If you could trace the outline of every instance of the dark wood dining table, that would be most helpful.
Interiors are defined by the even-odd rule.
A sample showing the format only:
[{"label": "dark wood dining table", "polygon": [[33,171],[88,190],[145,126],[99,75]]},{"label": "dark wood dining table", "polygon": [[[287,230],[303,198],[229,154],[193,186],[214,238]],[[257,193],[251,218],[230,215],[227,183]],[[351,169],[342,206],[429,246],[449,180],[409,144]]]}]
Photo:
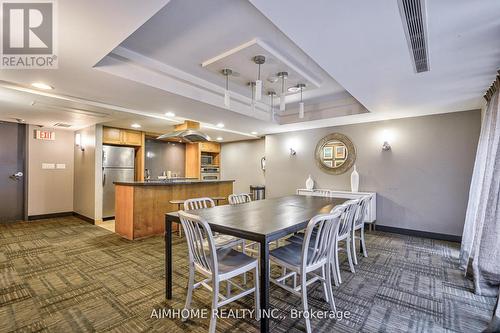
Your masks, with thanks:
[{"label": "dark wood dining table", "polygon": [[[347,200],[342,198],[320,197],[294,195],[290,196],[254,201],[245,204],[217,206],[213,208],[188,211],[189,213],[201,216],[207,221],[213,231],[257,242],[260,246],[260,303],[262,311],[269,311],[269,292],[270,288],[269,271],[269,243],[301,230],[305,228],[309,220],[316,215],[330,212],[335,206],[341,204]],[[172,223],[180,223],[177,212],[165,214],[165,259],[166,299],[172,299]],[[269,316],[262,316],[260,323],[261,332],[269,332]]]}]

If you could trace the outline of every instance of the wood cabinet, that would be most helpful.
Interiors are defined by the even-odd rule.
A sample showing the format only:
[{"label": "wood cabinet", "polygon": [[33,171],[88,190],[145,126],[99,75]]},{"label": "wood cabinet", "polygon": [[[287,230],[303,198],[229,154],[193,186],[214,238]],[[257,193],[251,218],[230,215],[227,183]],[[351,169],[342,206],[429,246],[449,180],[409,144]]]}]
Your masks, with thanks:
[{"label": "wood cabinet", "polygon": [[220,157],[220,153],[221,147],[219,143],[215,142],[203,142],[199,143],[186,143],[185,164],[185,176],[191,178],[200,178],[201,164],[201,154],[208,154],[212,156],[214,165],[219,165]]},{"label": "wood cabinet", "polygon": [[121,145],[134,146],[143,146],[143,133],[138,131],[137,131],[107,127],[103,127],[103,144]]},{"label": "wood cabinet", "polygon": [[200,144],[200,148],[201,152],[218,153],[220,153],[220,144],[215,142],[201,142]]}]

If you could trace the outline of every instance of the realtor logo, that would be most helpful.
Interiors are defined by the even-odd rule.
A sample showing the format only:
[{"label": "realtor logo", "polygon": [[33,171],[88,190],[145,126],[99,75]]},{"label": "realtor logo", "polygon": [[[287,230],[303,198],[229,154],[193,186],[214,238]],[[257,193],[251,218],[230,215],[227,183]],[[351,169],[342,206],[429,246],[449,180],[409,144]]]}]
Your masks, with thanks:
[{"label": "realtor logo", "polygon": [[57,69],[56,40],[55,1],[47,0],[25,2],[17,0],[1,0],[2,34],[1,32],[2,40],[1,69]]}]

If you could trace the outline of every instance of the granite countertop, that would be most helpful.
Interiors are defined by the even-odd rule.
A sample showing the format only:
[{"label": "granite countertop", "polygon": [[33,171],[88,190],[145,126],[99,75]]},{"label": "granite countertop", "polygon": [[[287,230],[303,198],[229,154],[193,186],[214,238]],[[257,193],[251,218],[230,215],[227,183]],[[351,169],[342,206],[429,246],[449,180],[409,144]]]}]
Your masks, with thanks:
[{"label": "granite countertop", "polygon": [[178,185],[195,184],[216,183],[233,182],[236,180],[211,180],[203,181],[195,179],[191,180],[187,179],[172,179],[168,180],[163,180],[143,181],[121,182],[114,182],[115,185],[134,186],[163,186]]}]

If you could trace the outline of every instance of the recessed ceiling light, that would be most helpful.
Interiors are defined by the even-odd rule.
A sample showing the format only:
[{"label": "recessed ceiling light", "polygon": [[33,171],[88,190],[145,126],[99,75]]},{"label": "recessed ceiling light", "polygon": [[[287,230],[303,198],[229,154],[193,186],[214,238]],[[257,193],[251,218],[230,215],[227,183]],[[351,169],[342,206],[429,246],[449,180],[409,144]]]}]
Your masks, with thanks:
[{"label": "recessed ceiling light", "polygon": [[217,141],[221,141],[224,139],[221,137],[217,137],[216,141],[217,139]]},{"label": "recessed ceiling light", "polygon": [[288,92],[296,93],[300,91],[300,88],[296,86],[291,86],[293,87],[289,87],[288,90],[287,88]]},{"label": "recessed ceiling light", "polygon": [[254,131],[250,133],[253,135],[257,135],[259,133]]},{"label": "recessed ceiling light", "polygon": [[31,84],[33,87],[40,89],[47,90],[52,90],[53,88],[53,87],[47,84],[40,82],[35,82]]},{"label": "recessed ceiling light", "polygon": [[224,128],[225,125],[222,123],[218,123],[216,126],[220,128]]},{"label": "recessed ceiling light", "polygon": [[175,117],[175,113],[173,112],[167,112],[166,111],[165,116],[170,117]]},{"label": "recessed ceiling light", "polygon": [[132,126],[130,127],[135,128],[141,128],[141,125],[136,123],[130,125]]}]

